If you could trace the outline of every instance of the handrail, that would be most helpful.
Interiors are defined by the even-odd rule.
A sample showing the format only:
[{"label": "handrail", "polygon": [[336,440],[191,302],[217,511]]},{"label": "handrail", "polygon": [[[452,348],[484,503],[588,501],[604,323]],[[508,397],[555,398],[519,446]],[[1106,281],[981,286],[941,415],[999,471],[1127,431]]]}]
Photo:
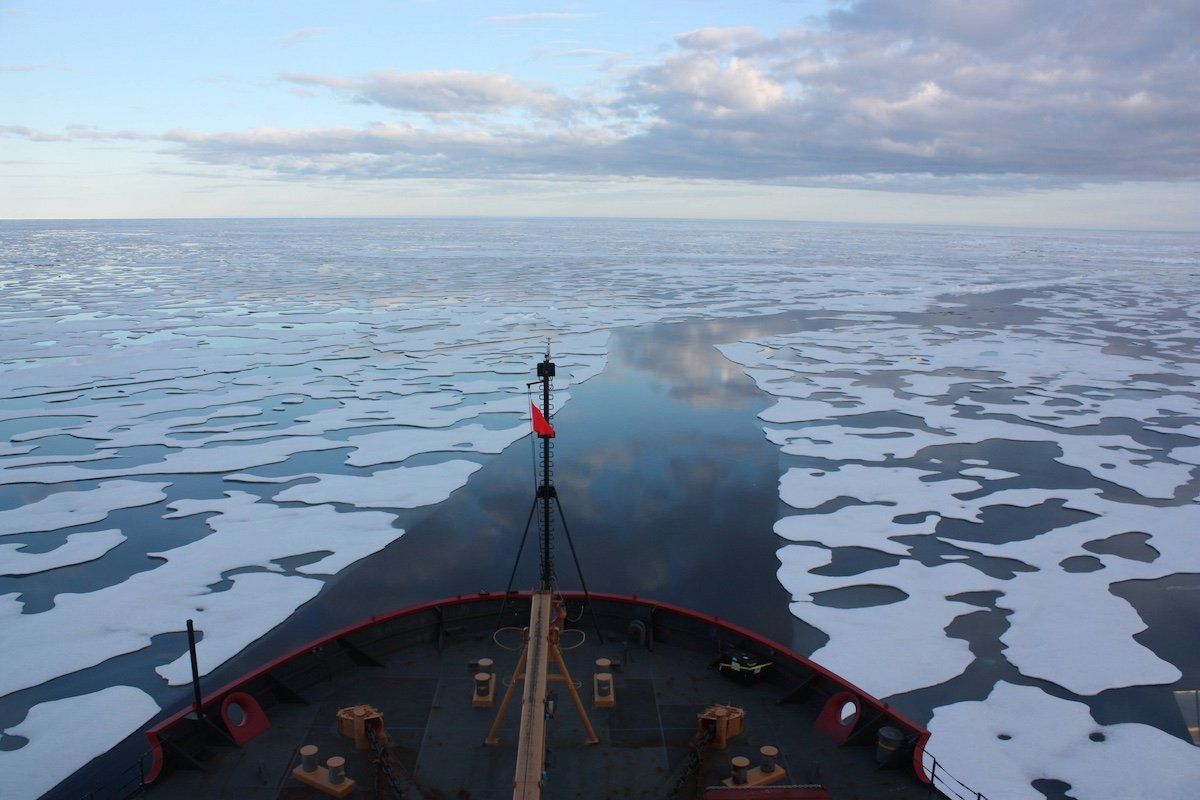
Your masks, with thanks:
[{"label": "handrail", "polygon": [[100,786],[78,796],[79,800],[125,800],[143,792],[145,788],[146,764],[153,759],[153,751],[148,749],[139,755],[137,759],[115,773]]},{"label": "handrail", "polygon": [[[975,790],[948,772],[933,755],[926,751],[924,754],[932,764],[928,774],[929,779],[930,797],[935,789],[947,796],[952,797],[956,800],[988,800],[987,796]],[[947,777],[968,793],[963,794],[947,782]]]}]

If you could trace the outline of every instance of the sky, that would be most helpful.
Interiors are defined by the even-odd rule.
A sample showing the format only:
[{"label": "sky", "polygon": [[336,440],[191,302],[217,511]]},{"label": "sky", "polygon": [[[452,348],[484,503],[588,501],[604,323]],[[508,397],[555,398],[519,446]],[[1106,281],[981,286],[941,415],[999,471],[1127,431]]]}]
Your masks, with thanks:
[{"label": "sky", "polygon": [[785,219],[859,222],[1184,230],[1200,230],[1200,4],[1195,0],[885,0],[520,2],[427,0],[177,2],[0,0],[0,218],[71,218],[510,215]]}]

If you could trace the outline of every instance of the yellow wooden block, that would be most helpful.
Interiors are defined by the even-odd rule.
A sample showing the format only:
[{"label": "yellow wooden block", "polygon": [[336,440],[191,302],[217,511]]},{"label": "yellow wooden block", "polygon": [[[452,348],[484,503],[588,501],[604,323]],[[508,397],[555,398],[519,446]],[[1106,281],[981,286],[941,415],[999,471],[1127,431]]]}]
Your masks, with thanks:
[{"label": "yellow wooden block", "polygon": [[340,784],[334,784],[329,781],[328,770],[324,767],[318,767],[312,772],[305,772],[302,767],[297,766],[292,772],[293,777],[299,781],[311,787],[337,798],[344,798],[356,790],[356,783],[353,779],[345,778]]},{"label": "yellow wooden block", "polygon": [[[489,708],[493,706],[495,696],[496,676],[493,672],[488,679],[488,688],[486,694],[480,695],[473,687],[472,696],[472,706],[476,708]],[[478,674],[475,681],[480,679]]]},{"label": "yellow wooden block", "polygon": [[786,772],[782,767],[776,766],[772,772],[768,773],[764,773],[760,767],[753,767],[747,771],[747,782],[744,784],[735,784],[731,778],[726,778],[721,782],[728,787],[738,787],[743,788],[769,785],[778,782],[786,777]]},{"label": "yellow wooden block", "polygon": [[[593,675],[593,706],[597,708],[611,708],[615,707],[615,686],[610,673],[603,673]],[[608,691],[606,695],[601,695],[600,688],[602,682],[606,683],[608,687]]]}]

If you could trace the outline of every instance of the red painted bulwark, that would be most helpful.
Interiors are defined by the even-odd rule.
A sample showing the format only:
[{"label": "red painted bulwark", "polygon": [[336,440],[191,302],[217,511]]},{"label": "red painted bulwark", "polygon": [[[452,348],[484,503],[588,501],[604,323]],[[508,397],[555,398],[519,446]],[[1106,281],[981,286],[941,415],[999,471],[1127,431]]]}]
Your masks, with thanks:
[{"label": "red painted bulwark", "polygon": [[[240,692],[233,692],[224,699],[221,706],[221,717],[236,744],[240,746],[253,739],[271,727],[269,720],[259,704],[251,695]],[[236,711],[240,707],[240,714]]]},{"label": "red painted bulwark", "polygon": [[823,788],[815,786],[787,786],[769,787],[735,787],[707,788],[701,796],[701,800],[830,800],[830,796]]}]

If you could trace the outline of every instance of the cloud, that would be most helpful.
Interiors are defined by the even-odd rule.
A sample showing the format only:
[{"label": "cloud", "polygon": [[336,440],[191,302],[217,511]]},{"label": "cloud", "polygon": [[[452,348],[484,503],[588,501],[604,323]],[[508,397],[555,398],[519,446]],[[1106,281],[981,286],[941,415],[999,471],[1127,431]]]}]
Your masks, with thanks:
[{"label": "cloud", "polygon": [[625,57],[627,54],[617,51],[589,48],[577,48],[559,52],[552,54],[559,57],[572,58],[604,58]]},{"label": "cloud", "polygon": [[501,25],[511,25],[543,22],[566,21],[577,21],[595,18],[599,14],[591,13],[567,12],[535,12],[531,13],[492,16],[485,18],[486,23]]},{"label": "cloud", "polygon": [[355,92],[358,100],[400,110],[434,114],[488,114],[522,108],[545,114],[563,112],[568,104],[563,96],[550,91],[530,88],[504,74],[457,71],[451,72],[437,72],[431,71],[403,73],[384,71],[372,73],[360,80],[355,80],[309,74],[281,73],[280,79],[303,86],[318,86]]},{"label": "cloud", "polygon": [[5,73],[24,73],[42,71],[69,72],[73,71],[66,67],[45,63],[37,64],[7,65],[0,65],[0,74]]},{"label": "cloud", "polygon": [[548,93],[541,93],[525,88],[509,75],[468,72],[420,72],[408,73],[378,72],[369,76],[361,86],[362,95],[373,102],[392,108],[420,111],[449,113],[458,112],[491,113],[526,105],[542,107],[548,100]]},{"label": "cloud", "polygon": [[620,105],[647,123],[628,143],[659,155],[660,168],[681,174],[742,175],[753,179],[821,184],[887,176],[897,187],[941,185],[955,191],[969,186],[1014,185],[1024,175],[1026,185],[1071,185],[1086,181],[1200,179],[1200,93],[1192,77],[1194,14],[1184,2],[1090,4],[1024,2],[967,4],[952,0],[866,0],[830,14],[828,30],[789,30],[767,37],[747,28],[699,30],[676,37],[678,51],[629,75]]},{"label": "cloud", "polygon": [[304,86],[319,86],[329,88],[354,90],[359,88],[360,82],[347,79],[302,73],[282,72],[279,77],[284,81]]},{"label": "cloud", "polygon": [[711,52],[729,52],[743,47],[759,45],[769,40],[763,34],[751,27],[741,27],[737,28],[705,28],[675,36],[676,43],[683,49]]},{"label": "cloud", "polygon": [[734,57],[726,61],[709,57],[680,57],[638,70],[627,85],[629,103],[651,108],[660,119],[687,122],[714,120],[727,117],[732,114],[766,112],[785,100],[785,85],[768,76],[754,63]]},{"label": "cloud", "polygon": [[298,30],[277,39],[276,44],[281,47],[287,48],[300,43],[325,36],[331,31],[327,28],[308,28]]},{"label": "cloud", "polygon": [[1133,181],[1196,181],[1200,173],[1200,85],[1195,79],[1194,2],[1044,2],[963,3],[958,0],[863,0],[838,7],[821,25],[769,33],[750,28],[707,28],[676,35],[673,48],[644,64],[569,93],[534,87],[505,74],[468,72],[376,72],[357,79],[288,73],[279,77],[295,86],[328,88],[358,102],[425,115],[422,123],[381,123],[362,128],[260,129],[223,133],[172,132],[162,137],[184,158],[195,163],[239,165],[281,178],[320,176],[350,180],[407,177],[481,178],[638,177],[753,181],[784,185],[859,187],[962,194]]},{"label": "cloud", "polygon": [[52,133],[21,125],[0,125],[0,135],[22,138],[37,142],[114,141],[133,141],[160,140],[159,136],[140,132],[124,130],[118,131],[106,131],[85,125],[73,124],[67,126],[62,133]]},{"label": "cloud", "polygon": [[48,133],[22,125],[0,125],[0,135],[22,138],[32,141],[44,142],[57,141],[67,141],[69,138],[60,134],[57,135]]},{"label": "cloud", "polygon": [[[207,134],[185,131],[169,131],[163,138],[185,147],[190,158],[200,163],[231,164],[270,172],[283,177],[325,176],[352,179],[377,178],[454,177],[490,178],[581,174],[577,158],[581,150],[602,151],[606,142],[596,133],[577,134],[565,131],[543,134],[516,127],[490,132],[449,128],[427,129],[412,125],[380,123],[364,128],[327,128],[302,130],[267,127],[237,133]],[[592,174],[605,175],[612,169],[602,164]]]}]

